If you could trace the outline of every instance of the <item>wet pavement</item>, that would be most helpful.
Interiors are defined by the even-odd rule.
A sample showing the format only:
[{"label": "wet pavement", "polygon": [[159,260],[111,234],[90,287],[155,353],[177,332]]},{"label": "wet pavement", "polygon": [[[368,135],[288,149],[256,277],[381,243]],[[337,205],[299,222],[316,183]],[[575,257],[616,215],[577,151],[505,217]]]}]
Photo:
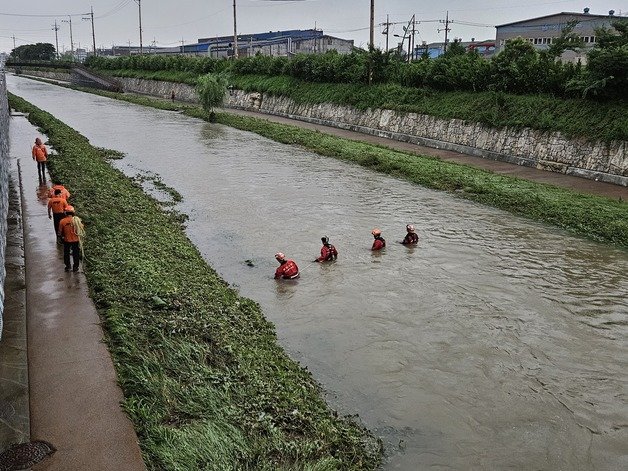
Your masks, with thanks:
[{"label": "wet pavement", "polygon": [[47,186],[38,181],[36,166],[30,156],[30,147],[38,133],[23,117],[13,117],[10,129],[11,153],[16,159],[20,173],[24,236],[27,330],[28,346],[28,375],[30,402],[30,439],[44,440],[53,444],[57,450],[53,456],[32,469],[37,470],[145,470],[133,426],[120,407],[123,396],[117,384],[114,368],[108,351],[104,343],[100,320],[88,293],[85,279],[82,273],[64,272],[61,247],[57,246],[51,220],[47,218],[46,203]]}]

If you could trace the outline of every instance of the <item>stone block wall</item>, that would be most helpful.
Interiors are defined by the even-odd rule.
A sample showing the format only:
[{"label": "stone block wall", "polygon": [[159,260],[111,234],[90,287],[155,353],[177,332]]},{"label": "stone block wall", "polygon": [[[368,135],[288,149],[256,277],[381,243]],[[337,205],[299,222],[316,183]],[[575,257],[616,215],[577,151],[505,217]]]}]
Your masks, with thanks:
[{"label": "stone block wall", "polygon": [[5,259],[6,249],[7,220],[9,200],[9,124],[10,116],[7,98],[6,82],[4,71],[0,71],[0,339],[2,335],[4,304]]},{"label": "stone block wall", "polygon": [[[446,149],[494,160],[498,160],[620,185],[628,186],[628,141],[614,141],[609,143],[567,137],[558,132],[544,132],[526,128],[492,128],[479,123],[455,119],[447,120],[427,115],[382,109],[359,110],[351,107],[332,104],[299,104],[286,97],[277,96],[233,90],[225,99],[225,107],[255,111],[379,136],[430,147]],[[177,100],[199,103],[194,87],[189,85],[141,79],[119,78],[125,90],[133,92],[169,98],[173,89]]]}]

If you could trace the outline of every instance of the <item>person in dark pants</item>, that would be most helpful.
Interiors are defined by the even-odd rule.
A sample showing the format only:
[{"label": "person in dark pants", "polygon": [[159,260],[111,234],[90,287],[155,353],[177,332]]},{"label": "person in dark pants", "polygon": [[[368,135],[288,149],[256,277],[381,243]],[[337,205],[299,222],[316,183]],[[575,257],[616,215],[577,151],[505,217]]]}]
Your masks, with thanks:
[{"label": "person in dark pants", "polygon": [[36,138],[35,143],[32,149],[32,158],[36,161],[37,165],[39,180],[45,182],[46,178],[46,163],[48,155],[47,150],[45,146],[42,142],[40,138]]},{"label": "person in dark pants", "polygon": [[66,272],[70,270],[70,254],[72,257],[72,271],[77,272],[79,268],[81,245],[81,240],[84,234],[84,228],[81,219],[74,215],[74,208],[68,205],[65,209],[65,216],[59,224],[58,234],[63,243],[64,249],[63,253],[65,268]]}]

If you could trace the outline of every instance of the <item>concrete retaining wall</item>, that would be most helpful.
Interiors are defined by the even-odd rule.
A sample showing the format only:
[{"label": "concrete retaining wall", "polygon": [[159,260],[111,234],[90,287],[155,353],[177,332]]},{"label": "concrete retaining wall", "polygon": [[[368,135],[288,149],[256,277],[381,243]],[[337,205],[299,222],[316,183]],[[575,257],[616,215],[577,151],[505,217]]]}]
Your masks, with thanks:
[{"label": "concrete retaining wall", "polygon": [[[358,110],[352,107],[329,104],[302,105],[288,98],[234,90],[226,99],[224,106],[281,116],[360,132],[436,148],[441,148],[494,160],[498,160],[620,185],[628,186],[628,144],[625,140],[608,143],[583,139],[570,139],[557,132],[542,132],[527,128],[493,128],[477,123],[455,119],[445,120],[426,115],[381,109]],[[173,90],[177,99],[192,102],[199,102],[194,87],[188,85],[141,79],[120,78],[124,90],[168,98]]]},{"label": "concrete retaining wall", "polygon": [[10,116],[7,98],[6,84],[4,71],[0,71],[0,339],[2,335],[4,304],[5,257],[6,251],[7,217],[8,213],[9,197],[9,124]]}]

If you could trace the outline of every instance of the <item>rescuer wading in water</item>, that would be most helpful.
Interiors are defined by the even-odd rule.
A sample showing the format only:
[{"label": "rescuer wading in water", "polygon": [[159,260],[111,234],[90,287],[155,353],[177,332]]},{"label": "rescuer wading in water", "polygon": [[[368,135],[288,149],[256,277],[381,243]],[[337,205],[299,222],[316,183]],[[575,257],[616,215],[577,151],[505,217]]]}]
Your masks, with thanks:
[{"label": "rescuer wading in water", "polygon": [[416,234],[414,226],[412,224],[408,224],[406,227],[407,233],[405,237],[401,243],[405,245],[415,245],[418,243],[419,239],[418,235]]},{"label": "rescuer wading in water", "polygon": [[337,259],[338,253],[336,249],[333,245],[329,243],[329,238],[326,236],[322,236],[321,240],[323,244],[320,255],[321,256],[314,260],[317,262],[333,261]]},{"label": "rescuer wading in water", "polygon": [[374,241],[371,250],[373,251],[377,251],[382,249],[386,247],[386,243],[385,239],[381,236],[381,230],[380,230],[376,228],[371,231],[371,233],[374,237]]},{"label": "rescuer wading in water", "polygon": [[298,267],[294,261],[286,258],[284,254],[280,252],[275,254],[276,260],[281,264],[277,269],[274,276],[275,279],[294,279],[299,277],[299,271]]}]

